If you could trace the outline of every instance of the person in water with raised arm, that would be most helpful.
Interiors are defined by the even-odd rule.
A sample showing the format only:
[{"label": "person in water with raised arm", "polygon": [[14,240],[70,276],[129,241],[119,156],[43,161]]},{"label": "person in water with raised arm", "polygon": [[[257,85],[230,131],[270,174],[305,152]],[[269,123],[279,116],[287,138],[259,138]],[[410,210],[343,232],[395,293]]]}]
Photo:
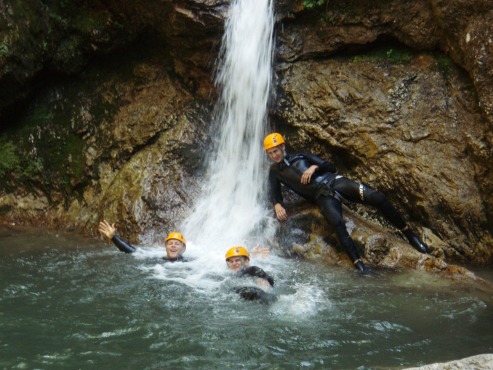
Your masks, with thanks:
[{"label": "person in water with raised arm", "polygon": [[343,217],[341,203],[343,199],[372,206],[378,209],[389,222],[403,233],[413,247],[420,252],[429,253],[428,247],[410,228],[399,213],[383,194],[361,183],[358,183],[336,173],[336,169],[333,164],[307,152],[286,153],[285,140],[279,133],[271,133],[264,138],[264,149],[269,157],[274,163],[270,166],[268,179],[269,187],[269,198],[273,205],[276,217],[281,221],[287,220],[287,213],[283,205],[281,183],[304,198],[315,203],[319,206],[324,217],[335,230],[339,243],[344,247],[355,267],[361,271],[368,271],[359,255],[355,245],[347,230]]},{"label": "person in water with raised arm", "polygon": [[[264,290],[265,288],[269,289],[274,286],[274,279],[262,269],[256,266],[249,266],[250,260],[250,255],[247,249],[241,246],[233,246],[227,250],[225,256],[227,265],[230,270],[238,274],[239,277],[249,277],[254,279],[254,283],[260,287],[252,286],[245,286],[235,287],[234,291],[240,295],[243,299],[253,301],[258,301],[264,304],[269,304],[275,302],[277,299],[275,295]],[[255,247],[253,251],[257,254],[265,255],[267,250],[266,248]]]},{"label": "person in water with raised arm", "polygon": [[[179,232],[174,231],[168,234],[165,240],[166,257],[162,257],[165,261],[169,262],[186,261],[183,256],[186,250],[186,241],[183,235]],[[99,223],[99,230],[107,239],[112,241],[119,250],[126,253],[131,253],[135,252],[136,248],[124,240],[116,234],[115,224],[109,224],[105,219]]]}]

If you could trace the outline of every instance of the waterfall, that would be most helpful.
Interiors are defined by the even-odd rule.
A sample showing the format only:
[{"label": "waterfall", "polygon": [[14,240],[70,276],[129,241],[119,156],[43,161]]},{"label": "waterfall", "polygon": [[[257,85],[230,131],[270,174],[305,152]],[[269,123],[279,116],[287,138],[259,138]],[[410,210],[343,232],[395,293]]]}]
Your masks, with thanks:
[{"label": "waterfall", "polygon": [[263,151],[262,143],[265,132],[266,114],[271,82],[273,35],[273,18],[272,0],[232,0],[226,22],[215,82],[220,92],[220,97],[216,107],[214,128],[211,132],[214,140],[214,147],[209,159],[207,172],[201,191],[200,198],[195,205],[192,214],[183,222],[182,229],[187,238],[197,244],[223,252],[231,245],[246,244],[250,246],[252,242],[269,224],[265,200],[266,180],[266,157]]}]

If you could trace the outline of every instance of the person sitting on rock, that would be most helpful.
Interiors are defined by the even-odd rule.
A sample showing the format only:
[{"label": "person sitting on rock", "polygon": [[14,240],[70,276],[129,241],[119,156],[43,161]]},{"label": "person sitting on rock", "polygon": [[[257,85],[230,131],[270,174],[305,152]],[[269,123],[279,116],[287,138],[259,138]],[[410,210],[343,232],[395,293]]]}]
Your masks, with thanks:
[{"label": "person sitting on rock", "polygon": [[[166,256],[162,258],[168,262],[185,261],[183,255],[186,250],[186,241],[184,237],[181,233],[175,231],[170,233],[169,233],[165,239]],[[123,240],[121,237],[116,234],[115,224],[110,225],[105,219],[99,225],[99,230],[105,237],[113,242],[120,251],[127,253],[134,253],[137,248]]]},{"label": "person sitting on rock", "polygon": [[[270,288],[274,286],[274,279],[262,269],[256,266],[249,266],[250,260],[250,256],[248,251],[245,247],[239,246],[233,246],[225,253],[226,262],[229,269],[237,273],[239,277],[250,277],[254,279],[255,284],[266,288]],[[239,287],[235,287],[234,291],[240,295],[244,300],[257,301],[264,304],[269,304],[276,301],[275,295],[267,292],[259,287],[253,286],[243,286]]]},{"label": "person sitting on rock", "polygon": [[287,155],[285,148],[285,139],[278,133],[271,133],[264,138],[264,149],[274,163],[270,166],[268,179],[269,187],[269,198],[273,205],[276,217],[281,221],[287,220],[287,213],[283,205],[281,183],[304,198],[315,203],[319,206],[324,217],[335,230],[339,243],[343,246],[357,269],[364,271],[368,271],[359,255],[355,245],[346,228],[342,213],[342,207],[341,203],[343,199],[359,203],[367,204],[377,208],[388,221],[403,233],[414,248],[423,253],[429,253],[428,246],[420,240],[405,222],[398,211],[391,204],[384,195],[363,184],[355,182],[336,173],[336,169],[333,164],[307,152],[299,152]]}]

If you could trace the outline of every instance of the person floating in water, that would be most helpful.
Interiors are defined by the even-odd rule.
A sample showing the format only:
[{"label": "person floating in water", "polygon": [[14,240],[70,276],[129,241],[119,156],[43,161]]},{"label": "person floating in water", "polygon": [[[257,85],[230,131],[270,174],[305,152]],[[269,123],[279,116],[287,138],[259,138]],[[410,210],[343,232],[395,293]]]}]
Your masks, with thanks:
[{"label": "person floating in water", "polygon": [[[183,256],[186,250],[186,241],[183,235],[179,232],[174,231],[168,234],[165,240],[166,257],[163,257],[164,260],[169,262],[186,261]],[[116,234],[115,224],[109,224],[105,219],[99,223],[99,230],[105,237],[113,242],[120,251],[127,253],[134,253],[137,248],[123,240],[121,237]]]},{"label": "person floating in water", "polygon": [[264,149],[274,163],[270,166],[268,179],[269,187],[269,198],[273,205],[276,217],[281,221],[287,220],[287,213],[283,205],[282,184],[306,199],[315,203],[319,206],[324,217],[335,230],[339,243],[343,246],[357,269],[363,271],[367,270],[358,253],[355,245],[346,228],[343,218],[341,201],[345,199],[354,202],[371,205],[379,210],[383,216],[405,235],[411,245],[420,252],[429,253],[428,246],[420,240],[405,222],[398,211],[391,204],[384,195],[363,184],[355,182],[336,173],[336,169],[333,164],[307,152],[298,152],[291,154],[286,153],[284,138],[278,133],[271,133],[264,138]]},{"label": "person floating in water", "polygon": [[[239,277],[249,277],[253,278],[255,283],[259,286],[270,289],[274,286],[274,279],[262,269],[256,266],[249,266],[250,260],[250,256],[248,251],[245,247],[239,246],[233,246],[225,253],[226,262],[229,269],[237,273]],[[234,287],[235,292],[239,294],[243,299],[253,301],[258,301],[264,304],[269,304],[276,301],[275,295],[267,292],[259,287],[253,286]]]}]

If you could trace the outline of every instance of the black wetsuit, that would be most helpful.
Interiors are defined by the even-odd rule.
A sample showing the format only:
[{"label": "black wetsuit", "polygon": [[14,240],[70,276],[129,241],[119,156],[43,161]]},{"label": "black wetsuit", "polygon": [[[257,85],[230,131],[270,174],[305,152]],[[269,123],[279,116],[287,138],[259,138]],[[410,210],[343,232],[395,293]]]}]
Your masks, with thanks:
[{"label": "black wetsuit", "polygon": [[[284,203],[280,184],[283,184],[304,198],[317,204],[325,218],[334,229],[340,243],[345,249],[353,262],[360,258],[356,248],[346,228],[342,213],[341,199],[346,199],[350,201],[366,204],[376,207],[383,215],[389,221],[399,230],[406,226],[405,222],[398,212],[382,194],[362,184],[353,181],[337,174],[335,166],[331,163],[309,153],[300,152],[286,155],[282,162],[272,164],[269,173],[269,189],[270,199],[273,204]],[[312,176],[310,184],[301,184],[301,178],[303,173],[313,164],[319,167]]]},{"label": "black wetsuit", "polygon": [[[264,304],[269,304],[275,302],[277,299],[275,295],[267,292],[258,287],[250,286],[245,286],[243,287],[235,287],[234,291],[240,295],[243,299],[253,301],[257,301]],[[261,278],[267,280],[272,288],[274,285],[274,281],[273,277],[268,274],[262,269],[256,266],[250,266],[242,269],[239,273],[239,277],[248,277]]]},{"label": "black wetsuit", "polygon": [[[111,240],[120,251],[127,253],[132,253],[136,251],[136,247],[135,247],[127,242],[117,235],[115,235]],[[167,256],[162,258],[164,261],[169,262],[184,262],[188,261],[182,257],[184,256],[180,255],[177,259],[169,259]]]}]

